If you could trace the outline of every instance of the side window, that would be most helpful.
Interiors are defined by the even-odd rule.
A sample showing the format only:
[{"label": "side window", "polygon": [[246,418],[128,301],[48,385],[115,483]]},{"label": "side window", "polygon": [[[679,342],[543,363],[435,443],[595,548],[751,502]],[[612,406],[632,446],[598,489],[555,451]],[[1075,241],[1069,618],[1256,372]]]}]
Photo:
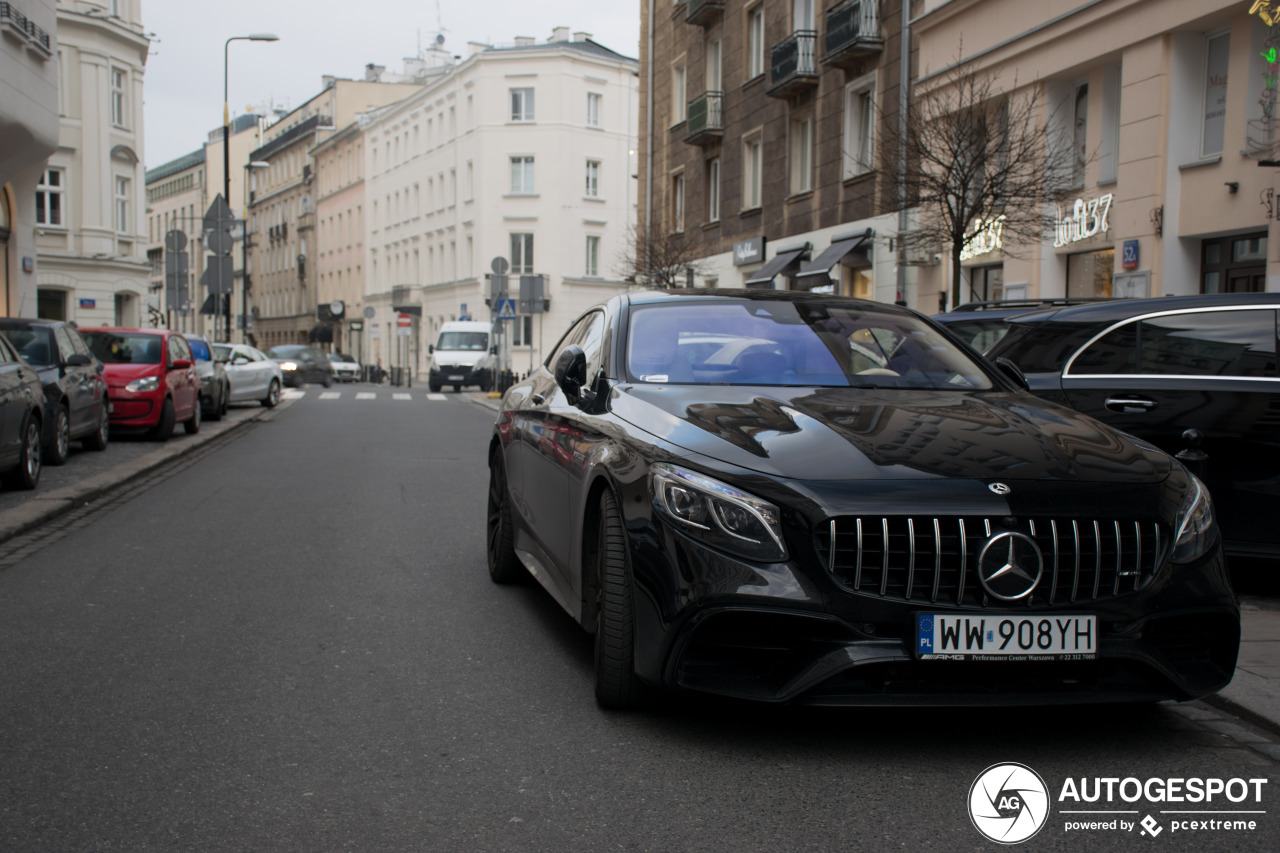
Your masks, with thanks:
[{"label": "side window", "polygon": [[577,321],[562,338],[544,364],[552,372],[560,355],[567,347],[576,344],[580,345],[593,314]]},{"label": "side window", "polygon": [[86,343],[80,335],[75,329],[67,327],[62,327],[62,330],[66,332],[71,342],[75,352],[84,355],[91,355]]},{"label": "side window", "polygon": [[71,357],[75,353],[75,349],[70,337],[64,327],[59,326],[55,328],[55,335],[59,352],[62,360],[64,362]]},{"label": "side window", "polygon": [[1276,377],[1276,312],[1269,310],[1246,310],[1179,314],[1143,320],[1141,332],[1142,374],[1211,376]]},{"label": "side window", "polygon": [[185,340],[180,336],[176,336],[170,337],[170,353],[171,359],[185,359],[189,361],[193,360],[192,354]]},{"label": "side window", "polygon": [[1069,367],[1069,375],[1125,375],[1137,373],[1138,335],[1139,323],[1131,322],[1109,332],[1078,355]]},{"label": "side window", "polygon": [[586,318],[589,322],[585,330],[580,344],[586,356],[588,381],[593,381],[603,365],[604,355],[604,334],[605,324],[603,315],[599,312],[595,312]]},{"label": "side window", "polygon": [[16,361],[9,348],[8,342],[4,339],[0,339],[0,364],[10,363]]}]

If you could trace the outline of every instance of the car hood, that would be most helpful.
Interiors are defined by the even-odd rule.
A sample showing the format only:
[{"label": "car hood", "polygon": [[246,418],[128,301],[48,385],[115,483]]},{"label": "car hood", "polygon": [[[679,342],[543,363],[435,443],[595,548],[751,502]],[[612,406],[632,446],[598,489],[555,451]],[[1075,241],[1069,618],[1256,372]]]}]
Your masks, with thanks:
[{"label": "car hood", "polygon": [[137,378],[154,375],[159,376],[163,371],[163,366],[158,364],[105,364],[104,369],[104,375],[109,386],[122,386]]},{"label": "car hood", "polygon": [[956,478],[1016,480],[1045,479],[1110,483],[1158,482],[1167,477],[1173,463],[1165,454],[1073,411],[1023,393],[827,388],[786,388],[623,385],[616,389],[610,404],[614,414],[634,426],[692,452],[772,476],[805,480]]}]

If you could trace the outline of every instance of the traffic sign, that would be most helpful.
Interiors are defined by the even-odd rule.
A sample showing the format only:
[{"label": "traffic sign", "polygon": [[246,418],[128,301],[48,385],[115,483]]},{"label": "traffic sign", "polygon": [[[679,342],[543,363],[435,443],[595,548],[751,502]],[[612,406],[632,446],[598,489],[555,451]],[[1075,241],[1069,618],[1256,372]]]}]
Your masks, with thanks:
[{"label": "traffic sign", "polygon": [[402,313],[397,316],[397,326],[401,328],[409,328],[412,324],[412,317],[408,314]]},{"label": "traffic sign", "polygon": [[164,245],[166,251],[173,253],[183,252],[187,244],[188,239],[185,233],[179,230],[174,229],[167,232],[165,236]]},{"label": "traffic sign", "polygon": [[516,315],[516,300],[508,298],[499,300],[497,305],[498,311],[498,319],[503,321],[508,320],[514,320]]},{"label": "traffic sign", "polygon": [[221,194],[217,194],[203,218],[203,226],[206,231],[218,230],[222,228],[229,229],[234,217],[231,210]]}]

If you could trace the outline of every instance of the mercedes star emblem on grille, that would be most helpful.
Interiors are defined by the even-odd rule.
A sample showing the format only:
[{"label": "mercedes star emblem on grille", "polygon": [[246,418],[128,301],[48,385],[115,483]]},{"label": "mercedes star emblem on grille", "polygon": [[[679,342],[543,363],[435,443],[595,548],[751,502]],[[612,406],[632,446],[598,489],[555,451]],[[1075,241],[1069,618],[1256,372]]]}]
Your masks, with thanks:
[{"label": "mercedes star emblem on grille", "polygon": [[1039,548],[1029,536],[1016,532],[1004,532],[990,538],[979,555],[978,566],[979,580],[984,589],[995,598],[1005,601],[1022,599],[1031,594],[1036,587],[1043,571],[1043,559]]},{"label": "mercedes star emblem on grille", "polygon": [[998,495],[1006,495],[1010,493],[1011,489],[1007,484],[999,482],[989,484],[988,489]]}]

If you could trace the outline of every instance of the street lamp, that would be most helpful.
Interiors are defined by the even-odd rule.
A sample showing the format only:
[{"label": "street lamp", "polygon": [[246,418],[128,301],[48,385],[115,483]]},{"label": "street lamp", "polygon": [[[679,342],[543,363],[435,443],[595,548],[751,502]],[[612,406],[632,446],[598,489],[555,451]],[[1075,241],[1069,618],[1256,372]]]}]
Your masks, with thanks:
[{"label": "street lamp", "polygon": [[[223,198],[229,207],[230,201],[230,165],[229,146],[230,128],[228,86],[228,69],[229,45],[231,41],[241,40],[274,42],[278,40],[278,36],[271,33],[257,33],[244,36],[229,37],[224,44],[224,123],[223,127],[224,161],[224,189]],[[229,297],[227,303],[225,318],[226,322],[226,341],[231,342],[231,310]]]}]

